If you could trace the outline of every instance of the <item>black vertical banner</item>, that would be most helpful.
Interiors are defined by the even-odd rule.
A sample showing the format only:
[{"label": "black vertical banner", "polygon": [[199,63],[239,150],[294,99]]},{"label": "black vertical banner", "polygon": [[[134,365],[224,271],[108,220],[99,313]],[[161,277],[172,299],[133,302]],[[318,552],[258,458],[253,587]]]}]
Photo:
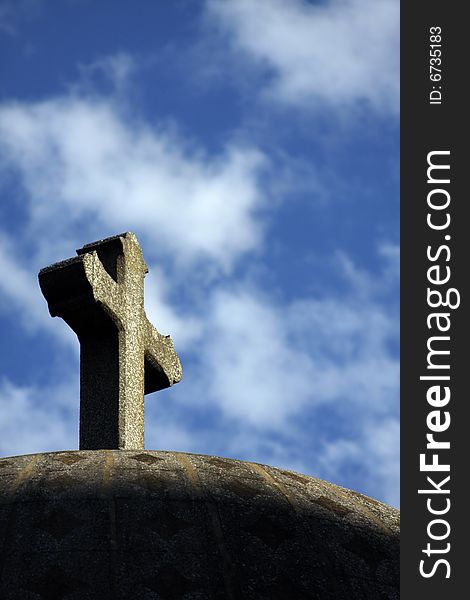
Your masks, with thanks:
[{"label": "black vertical banner", "polygon": [[425,2],[403,2],[401,6],[401,289],[401,443],[402,477],[401,508],[402,523],[401,568],[401,599],[412,600],[419,598],[451,600],[467,596],[470,565],[469,499],[470,495],[470,400],[465,377],[470,374],[470,294],[470,195],[468,189],[470,178],[470,155],[466,142],[470,129],[465,91],[468,87],[469,26],[464,14],[465,3],[429,0]]}]

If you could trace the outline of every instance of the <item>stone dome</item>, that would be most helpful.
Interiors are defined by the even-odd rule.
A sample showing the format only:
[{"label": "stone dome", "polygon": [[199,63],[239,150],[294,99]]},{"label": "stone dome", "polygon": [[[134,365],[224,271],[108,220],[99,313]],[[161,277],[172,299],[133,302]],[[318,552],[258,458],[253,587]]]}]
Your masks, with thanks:
[{"label": "stone dome", "polygon": [[390,600],[399,599],[399,511],[357,493],[305,475],[258,464],[210,456],[172,452],[132,450],[93,450],[46,453],[0,459],[0,599],[5,600],[123,600],[209,600],[216,599],[271,600]]}]

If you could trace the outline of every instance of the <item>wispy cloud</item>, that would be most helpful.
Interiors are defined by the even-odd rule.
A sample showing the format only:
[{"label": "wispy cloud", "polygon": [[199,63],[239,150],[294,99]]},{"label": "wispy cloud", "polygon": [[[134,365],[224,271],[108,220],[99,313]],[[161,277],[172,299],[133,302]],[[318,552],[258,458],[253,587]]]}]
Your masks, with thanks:
[{"label": "wispy cloud", "polygon": [[262,238],[262,229],[259,225],[259,212],[263,206],[263,196],[258,184],[258,174],[264,163],[264,156],[256,149],[229,144],[221,156],[209,157],[202,148],[192,147],[169,132],[153,128],[138,120],[122,114],[112,101],[68,96],[37,103],[14,103],[0,107],[0,138],[4,166],[18,170],[30,204],[28,227],[41,240],[41,231],[60,241],[66,228],[70,240],[70,231],[87,230],[97,236],[124,228],[137,230],[149,240],[170,252],[180,265],[193,264],[201,259],[210,260],[215,267],[228,271],[240,255],[257,247]]},{"label": "wispy cloud", "polygon": [[2,33],[14,36],[17,35],[17,24],[19,20],[31,18],[36,16],[42,10],[43,4],[43,0],[2,0],[0,4],[0,34]]},{"label": "wispy cloud", "polygon": [[221,30],[229,33],[236,52],[241,51],[255,63],[270,72],[268,88],[270,100],[308,109],[320,106],[339,107],[362,102],[381,113],[396,114],[398,110],[399,78],[398,71],[399,43],[399,2],[395,0],[329,0],[325,2],[309,2],[303,0],[208,0],[206,4],[208,13]]},{"label": "wispy cloud", "polygon": [[385,414],[394,409],[397,391],[398,365],[389,348],[389,342],[396,337],[395,319],[386,313],[381,305],[370,299],[366,302],[356,296],[340,299],[332,296],[321,300],[312,298],[300,299],[288,304],[275,304],[259,292],[226,289],[215,293],[207,318],[208,335],[201,348],[201,373],[208,373],[205,398],[212,399],[228,418],[235,418],[265,429],[282,429],[287,418],[297,415],[303,409],[318,409],[328,403],[334,403],[338,413],[350,414],[359,409]]},{"label": "wispy cloud", "polygon": [[79,64],[80,80],[71,86],[71,92],[75,94],[80,93],[88,93],[92,95],[96,93],[96,88],[100,89],[100,83],[106,83],[111,86],[112,91],[122,97],[126,94],[130,94],[130,87],[133,75],[138,71],[140,65],[131,54],[124,52],[120,52],[110,55],[105,55],[95,60],[91,63]]},{"label": "wispy cloud", "polygon": [[0,382],[0,453],[4,455],[24,454],[37,452],[70,449],[76,447],[78,436],[77,422],[78,414],[78,405],[75,398],[76,392],[70,379],[57,379],[52,386],[23,386],[15,384],[4,377]]},{"label": "wispy cloud", "polygon": [[318,454],[319,470],[326,474],[326,478],[340,482],[347,487],[353,487],[352,483],[357,478],[361,479],[363,487],[370,495],[381,498],[394,506],[400,506],[400,475],[399,432],[400,427],[398,417],[391,417],[379,419],[374,414],[368,414],[362,418],[358,428],[348,437],[333,439],[324,444]]},{"label": "wispy cloud", "polygon": [[10,237],[0,230],[0,271],[3,275],[0,279],[0,309],[8,313],[14,313],[25,329],[30,332],[34,332],[41,328],[48,328],[50,319],[44,309],[44,303],[40,296],[37,281],[37,270],[34,265],[24,265],[17,255],[17,249]]}]

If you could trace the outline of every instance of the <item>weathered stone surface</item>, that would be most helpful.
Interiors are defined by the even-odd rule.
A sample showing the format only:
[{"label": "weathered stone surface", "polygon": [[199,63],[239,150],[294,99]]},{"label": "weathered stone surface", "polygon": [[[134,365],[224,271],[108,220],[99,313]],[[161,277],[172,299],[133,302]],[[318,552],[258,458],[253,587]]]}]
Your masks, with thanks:
[{"label": "weathered stone surface", "polygon": [[78,256],[42,269],[39,274],[40,287],[48,303],[51,316],[61,316],[76,333],[80,342],[80,449],[135,449],[144,448],[144,394],[162,389],[180,381],[182,374],[181,365],[170,337],[161,335],[147,319],[144,308],[144,277],[148,269],[134,233],[126,233],[86,245],[77,251]]},{"label": "weathered stone surface", "polygon": [[0,599],[5,600],[151,599],[172,600],[240,599],[247,600],[393,600],[399,598],[399,511],[374,500],[314,478],[261,465],[216,457],[171,452],[98,450],[61,452],[0,459]]}]

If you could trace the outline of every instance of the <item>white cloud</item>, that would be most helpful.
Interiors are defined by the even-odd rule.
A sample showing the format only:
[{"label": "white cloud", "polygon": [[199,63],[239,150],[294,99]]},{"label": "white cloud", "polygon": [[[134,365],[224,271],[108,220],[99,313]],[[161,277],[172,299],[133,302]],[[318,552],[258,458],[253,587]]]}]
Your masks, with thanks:
[{"label": "white cloud", "polygon": [[73,398],[74,387],[69,381],[62,384],[56,383],[51,387],[37,387],[19,386],[6,379],[1,379],[0,384],[0,454],[5,455],[25,454],[46,451],[69,449],[76,447],[76,443],[70,441],[78,438],[77,418],[68,418],[71,412],[77,412],[78,418],[78,395]]},{"label": "white cloud", "polygon": [[359,429],[351,436],[331,440],[323,446],[318,454],[320,467],[325,474],[325,478],[341,483],[345,472],[356,472],[360,470],[363,489],[370,495],[397,507],[400,505],[400,462],[399,431],[400,427],[398,418],[394,417],[376,419],[373,414],[361,419]]},{"label": "white cloud", "polygon": [[311,393],[311,379],[312,365],[308,354],[297,351],[290,342],[288,316],[282,316],[282,310],[265,299],[245,291],[220,291],[214,295],[212,306],[209,311],[207,327],[208,334],[202,342],[202,372],[207,374],[207,396],[212,399],[228,418],[235,418],[260,428],[282,429],[287,416],[297,413]]},{"label": "white cloud", "polygon": [[30,232],[39,240],[47,234],[47,246],[51,247],[51,237],[59,243],[65,237],[69,240],[74,230],[91,230],[89,236],[122,230],[135,230],[149,242],[148,247],[160,246],[181,265],[193,264],[199,260],[209,260],[220,269],[228,271],[242,254],[257,247],[262,239],[259,214],[264,201],[258,182],[258,175],[265,160],[259,151],[234,144],[228,146],[222,156],[210,157],[169,133],[121,115],[116,105],[109,101],[69,96],[38,103],[11,103],[0,107],[0,146],[4,166],[18,170],[29,200]]},{"label": "white cloud", "polygon": [[[320,299],[309,297],[279,304],[252,286],[229,286],[215,291],[205,319],[204,337],[199,341],[201,373],[207,374],[204,379],[205,397],[216,405],[228,419],[237,419],[261,429],[282,431],[288,419],[296,418],[302,410],[317,410],[328,404],[334,405],[337,412],[349,415],[359,410],[382,416],[395,412],[398,398],[398,360],[390,345],[398,339],[396,315],[385,309],[384,304],[376,299],[380,286],[380,280],[373,283],[370,275],[360,270],[342,255],[337,261],[340,268],[346,262],[345,276],[348,287],[341,297],[330,295]],[[389,276],[388,264],[383,273]]]},{"label": "white cloud", "polygon": [[269,95],[272,100],[303,107],[311,108],[319,103],[335,107],[364,100],[377,111],[397,113],[399,90],[399,2],[395,0],[332,0],[315,3],[301,0],[208,0],[207,7],[209,14],[223,30],[229,33],[237,50],[241,50],[259,65],[269,68],[273,74]]},{"label": "white cloud", "polygon": [[0,279],[0,290],[2,299],[4,303],[13,304],[20,319],[22,314],[27,314],[29,318],[23,323],[30,327],[46,321],[46,315],[43,314],[40,295],[32,293],[37,284],[36,273],[30,271],[25,269],[14,256],[14,250],[10,241],[7,237],[0,232],[0,271],[3,275]]},{"label": "white cloud", "polygon": [[167,295],[168,279],[159,274],[158,270],[154,269],[147,277],[145,284],[145,302],[146,314],[151,322],[157,324],[160,331],[164,335],[170,333],[173,340],[180,353],[187,349],[191,350],[201,337],[203,329],[203,323],[201,315],[194,308],[186,308],[180,307],[178,311],[175,309]]},{"label": "white cloud", "polygon": [[60,342],[76,353],[78,349],[75,335],[66,324],[59,319],[52,320],[49,314],[47,306],[39,287],[37,275],[40,268],[45,265],[39,263],[37,257],[24,261],[18,256],[19,252],[18,244],[13,243],[12,239],[0,230],[0,286],[0,312],[14,319],[16,325],[20,325],[27,334],[34,335],[41,331],[53,336]]}]

